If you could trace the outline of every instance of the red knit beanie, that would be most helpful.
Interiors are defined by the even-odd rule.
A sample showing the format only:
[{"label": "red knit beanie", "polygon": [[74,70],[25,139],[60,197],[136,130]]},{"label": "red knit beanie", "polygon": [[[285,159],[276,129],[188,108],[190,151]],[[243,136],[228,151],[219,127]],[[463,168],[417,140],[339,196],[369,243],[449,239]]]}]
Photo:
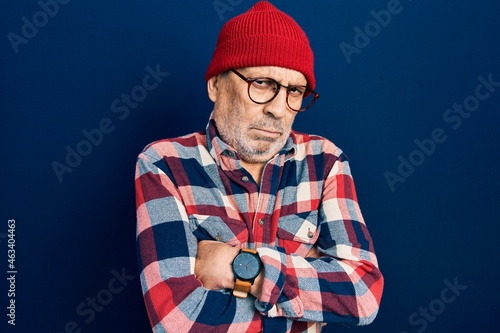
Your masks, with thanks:
[{"label": "red knit beanie", "polygon": [[302,73],[306,77],[308,85],[311,89],[315,89],[315,80],[313,66],[314,61],[313,54],[307,36],[295,20],[266,1],[260,1],[246,12],[229,20],[221,29],[212,60],[205,76],[207,80],[232,68],[254,67],[261,66],[276,66],[295,70]]}]

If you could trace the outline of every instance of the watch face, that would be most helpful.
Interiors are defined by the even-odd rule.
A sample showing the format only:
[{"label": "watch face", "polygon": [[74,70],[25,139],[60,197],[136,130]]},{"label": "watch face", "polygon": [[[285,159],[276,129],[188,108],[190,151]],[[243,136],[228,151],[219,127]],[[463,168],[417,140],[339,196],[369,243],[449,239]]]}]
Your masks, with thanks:
[{"label": "watch face", "polygon": [[260,272],[261,268],[261,264],[259,259],[256,255],[246,252],[240,252],[235,258],[233,262],[233,270],[237,278],[244,280],[252,280],[256,278]]}]

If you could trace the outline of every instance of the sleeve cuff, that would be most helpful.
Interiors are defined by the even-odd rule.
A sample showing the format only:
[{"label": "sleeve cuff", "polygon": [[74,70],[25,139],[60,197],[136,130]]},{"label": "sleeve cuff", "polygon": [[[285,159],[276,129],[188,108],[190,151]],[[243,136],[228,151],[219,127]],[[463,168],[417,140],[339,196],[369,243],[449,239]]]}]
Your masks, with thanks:
[{"label": "sleeve cuff", "polygon": [[287,275],[287,268],[286,264],[288,260],[288,256],[283,248],[259,248],[258,250],[264,269],[264,279],[261,296],[255,303],[256,309],[262,314],[269,317],[274,317],[281,316],[293,318],[297,318],[303,316],[303,308],[302,303],[294,290],[286,285]]}]

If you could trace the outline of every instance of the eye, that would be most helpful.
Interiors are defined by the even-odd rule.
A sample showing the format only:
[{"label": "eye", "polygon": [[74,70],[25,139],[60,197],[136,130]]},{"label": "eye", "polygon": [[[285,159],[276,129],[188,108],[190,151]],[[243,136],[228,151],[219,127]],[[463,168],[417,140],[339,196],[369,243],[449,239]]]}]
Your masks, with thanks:
[{"label": "eye", "polygon": [[272,80],[263,78],[257,78],[259,79],[255,79],[252,81],[252,85],[254,88],[266,90],[271,89],[276,89],[277,85],[275,84],[277,83]]},{"label": "eye", "polygon": [[288,89],[289,96],[290,95],[296,97],[301,97],[305,94],[306,90],[306,87],[304,86],[290,86]]}]

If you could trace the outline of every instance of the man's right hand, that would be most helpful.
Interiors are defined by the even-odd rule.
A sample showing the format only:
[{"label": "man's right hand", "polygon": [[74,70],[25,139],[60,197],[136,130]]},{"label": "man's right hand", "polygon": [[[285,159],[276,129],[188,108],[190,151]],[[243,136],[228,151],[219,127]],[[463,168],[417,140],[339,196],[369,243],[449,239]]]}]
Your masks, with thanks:
[{"label": "man's right hand", "polygon": [[224,289],[233,289],[234,285],[234,274],[232,270],[232,263],[239,251],[239,249],[218,241],[200,241],[198,244],[197,256],[195,262],[195,276],[203,285],[207,289],[215,290]]}]

